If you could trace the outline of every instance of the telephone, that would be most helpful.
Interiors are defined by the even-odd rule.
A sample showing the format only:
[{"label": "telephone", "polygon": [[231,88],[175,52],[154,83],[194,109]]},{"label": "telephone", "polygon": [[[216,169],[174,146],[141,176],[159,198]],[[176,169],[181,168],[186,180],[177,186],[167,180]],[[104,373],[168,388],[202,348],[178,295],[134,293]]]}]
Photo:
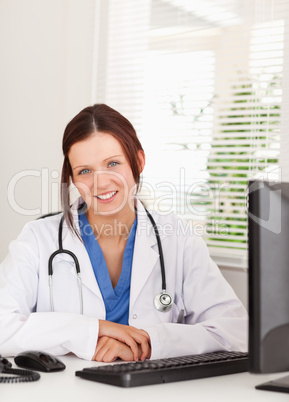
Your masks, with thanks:
[{"label": "telephone", "polygon": [[0,374],[7,374],[7,376],[4,376],[0,375],[0,383],[9,383],[30,382],[39,380],[40,376],[40,374],[36,372],[29,370],[25,370],[16,368],[12,368],[12,364],[5,358],[3,358],[0,354]]}]

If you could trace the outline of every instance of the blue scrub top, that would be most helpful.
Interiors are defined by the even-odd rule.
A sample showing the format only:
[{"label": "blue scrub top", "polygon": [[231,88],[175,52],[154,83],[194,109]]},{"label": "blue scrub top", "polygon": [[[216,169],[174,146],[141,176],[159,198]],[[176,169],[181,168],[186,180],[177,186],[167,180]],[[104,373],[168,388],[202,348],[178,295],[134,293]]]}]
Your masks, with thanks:
[{"label": "blue scrub top", "polygon": [[81,236],[89,256],[94,272],[97,281],[103,298],[106,310],[106,320],[122,324],[128,325],[131,273],[136,229],[137,225],[137,215],[130,232],[124,252],[121,275],[115,288],[113,288],[103,253],[84,212],[79,215],[79,224]]}]

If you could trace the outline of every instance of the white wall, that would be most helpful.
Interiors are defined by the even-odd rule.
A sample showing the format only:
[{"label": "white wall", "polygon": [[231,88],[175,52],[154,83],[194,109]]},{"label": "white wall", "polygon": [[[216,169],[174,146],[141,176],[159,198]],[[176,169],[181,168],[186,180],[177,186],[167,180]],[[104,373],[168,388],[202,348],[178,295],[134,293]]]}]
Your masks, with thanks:
[{"label": "white wall", "polygon": [[[55,177],[60,175],[62,160],[61,144],[63,131],[68,121],[80,110],[91,103],[91,95],[93,76],[93,55],[95,0],[1,0],[0,5],[0,94],[1,104],[0,137],[1,144],[0,177],[2,188],[0,202],[1,229],[0,260],[7,254],[8,243],[17,236],[24,223],[35,218],[35,214],[29,217],[23,209],[40,209],[39,213],[45,213],[52,208],[58,210],[57,183],[59,179]],[[20,176],[22,171],[24,176],[17,181]],[[28,169],[33,176],[28,176]],[[7,195],[9,189],[10,201]]]}]

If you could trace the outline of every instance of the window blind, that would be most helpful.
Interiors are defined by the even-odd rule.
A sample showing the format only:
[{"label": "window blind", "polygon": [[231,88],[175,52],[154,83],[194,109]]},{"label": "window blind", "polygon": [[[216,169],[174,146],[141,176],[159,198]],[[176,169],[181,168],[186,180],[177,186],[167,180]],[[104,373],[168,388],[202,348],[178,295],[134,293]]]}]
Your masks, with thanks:
[{"label": "window blind", "polygon": [[96,101],[106,103],[120,111],[134,124],[146,153],[147,164],[144,172],[141,196],[147,206],[162,214],[177,213],[189,223],[183,230],[190,230],[204,237],[209,247],[211,255],[219,264],[240,267],[247,267],[247,182],[251,178],[280,179],[279,167],[281,114],[284,109],[282,79],[284,72],[284,32],[288,27],[289,3],[285,0],[216,0],[212,1],[176,0],[112,0],[101,3],[106,9],[107,20],[100,25],[101,32],[98,36],[102,43],[99,55]]}]

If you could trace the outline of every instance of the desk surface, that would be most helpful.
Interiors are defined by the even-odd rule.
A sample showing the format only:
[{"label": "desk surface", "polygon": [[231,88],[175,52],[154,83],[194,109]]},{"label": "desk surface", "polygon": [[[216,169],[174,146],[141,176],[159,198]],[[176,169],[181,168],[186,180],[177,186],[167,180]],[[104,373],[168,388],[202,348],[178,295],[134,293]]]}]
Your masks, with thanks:
[{"label": "desk surface", "polygon": [[[242,373],[203,379],[164,384],[131,388],[124,388],[88,381],[75,376],[75,371],[87,367],[100,364],[98,363],[81,360],[71,355],[60,357],[66,365],[66,370],[56,373],[41,373],[40,381],[29,383],[8,384],[0,383],[0,395],[1,401],[9,401],[29,402],[33,401],[50,402],[66,401],[73,402],[87,401],[122,402],[163,401],[168,402],[175,401],[230,402],[258,401],[267,402],[288,402],[288,394],[256,390],[255,385],[288,375],[287,373],[259,375],[247,373]],[[15,367],[13,359],[9,359]]]}]

